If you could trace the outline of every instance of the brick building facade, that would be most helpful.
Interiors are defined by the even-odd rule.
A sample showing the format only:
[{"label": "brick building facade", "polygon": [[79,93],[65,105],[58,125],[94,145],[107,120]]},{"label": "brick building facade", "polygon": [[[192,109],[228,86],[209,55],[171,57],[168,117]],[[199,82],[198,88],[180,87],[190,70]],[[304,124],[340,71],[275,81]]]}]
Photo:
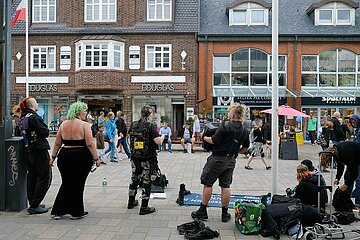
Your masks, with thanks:
[{"label": "brick building facade", "polygon": [[[128,116],[129,122],[138,119],[141,106],[145,104],[151,104],[157,112],[155,123],[160,124],[160,119],[165,116],[174,130],[181,128],[187,117],[187,110],[193,110],[196,102],[197,72],[197,5],[196,1],[184,0],[179,1],[169,0],[158,1],[148,0],[112,0],[106,1],[100,0],[98,5],[91,1],[47,1],[29,1],[29,95],[37,98],[45,121],[49,124],[60,121],[61,115],[65,114],[69,104],[78,100],[87,102],[91,111],[97,111],[102,108],[115,111],[121,110]],[[12,37],[12,56],[13,62],[11,103],[16,105],[25,95],[25,22],[21,21],[14,26]],[[20,1],[14,1],[15,8]]]},{"label": "brick building facade", "polygon": [[[308,0],[301,1],[292,0],[279,3],[279,41],[278,45],[279,65],[278,73],[279,97],[278,101],[279,105],[286,104],[317,117],[319,129],[335,111],[339,111],[344,119],[348,118],[354,113],[360,114],[360,65],[360,37],[359,2],[348,0],[329,1],[325,0],[320,1]],[[271,63],[272,55],[271,26],[271,1],[263,0],[215,0],[210,2],[200,2],[200,23],[198,36],[199,46],[199,111],[216,119],[226,118],[227,106],[234,102],[243,102],[249,107],[251,120],[260,117],[266,122],[271,121],[271,116],[267,114],[260,114],[261,110],[271,108],[272,100],[271,95],[272,76]],[[301,119],[301,126],[306,133],[306,119]],[[290,123],[296,123],[294,118]]]}]

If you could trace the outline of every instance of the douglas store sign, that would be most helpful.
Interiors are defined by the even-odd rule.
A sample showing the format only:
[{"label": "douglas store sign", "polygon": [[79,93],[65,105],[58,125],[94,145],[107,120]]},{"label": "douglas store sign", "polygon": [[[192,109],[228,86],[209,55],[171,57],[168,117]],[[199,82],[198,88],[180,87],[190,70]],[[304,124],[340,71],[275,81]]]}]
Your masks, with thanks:
[{"label": "douglas store sign", "polygon": [[360,98],[348,96],[346,97],[332,97],[328,96],[330,97],[317,97],[311,98],[305,97],[301,98],[302,102],[302,105],[360,105]]},{"label": "douglas store sign", "polygon": [[142,84],[141,88],[143,92],[159,92],[174,91],[174,84]]},{"label": "douglas store sign", "polygon": [[29,85],[29,92],[57,92],[58,90],[58,86],[54,84],[38,84],[36,85]]}]

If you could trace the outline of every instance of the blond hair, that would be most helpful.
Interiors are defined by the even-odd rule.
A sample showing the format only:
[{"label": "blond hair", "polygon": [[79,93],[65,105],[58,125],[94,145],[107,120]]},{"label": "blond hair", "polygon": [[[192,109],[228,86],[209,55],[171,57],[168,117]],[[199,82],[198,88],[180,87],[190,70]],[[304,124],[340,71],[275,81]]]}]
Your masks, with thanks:
[{"label": "blond hair", "polygon": [[244,121],[246,117],[247,108],[246,105],[238,103],[233,103],[235,104],[230,105],[228,109],[229,113],[232,109],[235,109],[235,113],[238,117],[236,118],[240,119],[241,122],[245,122]]}]

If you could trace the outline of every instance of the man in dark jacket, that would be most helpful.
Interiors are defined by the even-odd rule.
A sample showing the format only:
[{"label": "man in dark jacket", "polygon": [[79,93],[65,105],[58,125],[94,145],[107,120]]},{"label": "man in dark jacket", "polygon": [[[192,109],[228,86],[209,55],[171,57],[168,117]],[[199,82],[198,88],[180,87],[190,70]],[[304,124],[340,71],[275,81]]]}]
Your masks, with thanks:
[{"label": "man in dark jacket", "polygon": [[120,145],[120,143],[123,147],[125,152],[129,159],[131,157],[131,153],[129,150],[126,137],[127,135],[127,128],[126,124],[124,120],[125,116],[124,113],[120,112],[120,116],[115,123],[118,131],[119,138],[120,138],[118,142],[117,149]]},{"label": "man in dark jacket", "polygon": [[340,113],[336,111],[331,119],[332,124],[333,122],[333,128],[330,133],[330,137],[334,145],[335,144],[336,144],[346,140],[346,136],[341,127],[340,121],[338,120],[340,117]]},{"label": "man in dark jacket", "polygon": [[[360,142],[346,141],[335,145],[326,149],[325,152],[331,152],[338,164],[337,167],[337,171],[335,179],[333,183],[337,186],[344,172],[345,165],[346,165],[346,169],[344,177],[344,183],[339,186],[339,190],[344,191],[350,190],[348,192],[349,198],[350,196],[354,182],[357,178],[360,165]],[[360,206],[360,193],[356,192],[355,197],[355,205]],[[327,165],[331,160],[331,156],[330,154],[321,160],[326,161]]]},{"label": "man in dark jacket", "polygon": [[243,127],[242,122],[244,121],[247,108],[245,105],[236,103],[229,107],[228,117],[229,121],[221,124],[218,129],[212,137],[208,136],[203,137],[203,141],[213,144],[212,153],[208,158],[201,175],[201,184],[203,184],[203,192],[201,205],[198,210],[191,213],[192,218],[197,219],[208,219],[207,210],[207,206],[212,194],[213,185],[219,178],[219,185],[221,188],[222,217],[222,222],[228,222],[231,218],[231,214],[227,212],[231,194],[230,187],[232,182],[234,169],[237,161],[235,160],[239,153],[246,152],[250,144],[247,130]]},{"label": "man in dark jacket", "polygon": [[350,125],[353,127],[354,131],[354,137],[353,141],[358,142],[360,142],[360,118],[359,116],[354,114],[354,115],[351,116],[349,120]]},{"label": "man in dark jacket", "polygon": [[[25,99],[20,103],[20,107],[22,110],[22,128],[26,133],[24,138],[27,143],[25,158],[26,159],[27,175],[27,195],[30,207],[27,210],[29,214],[38,214],[45,213],[49,210],[41,202],[44,198],[50,186],[52,174],[50,163],[50,157],[48,151],[50,148],[47,138],[49,135],[49,131],[48,127],[40,116],[36,112],[38,109],[38,103],[34,98],[30,97]],[[28,125],[25,128],[24,125]]]}]

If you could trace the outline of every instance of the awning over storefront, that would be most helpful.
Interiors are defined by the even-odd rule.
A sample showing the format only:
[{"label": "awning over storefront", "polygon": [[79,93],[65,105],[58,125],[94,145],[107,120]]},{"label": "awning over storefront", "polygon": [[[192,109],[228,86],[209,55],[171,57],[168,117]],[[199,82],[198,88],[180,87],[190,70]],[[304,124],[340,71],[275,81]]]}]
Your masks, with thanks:
[{"label": "awning over storefront", "polygon": [[356,87],[349,89],[351,88],[336,88],[334,87],[328,88],[308,87],[303,87],[300,91],[300,96],[303,97],[353,97],[360,96],[360,88],[356,88]]},{"label": "awning over storefront", "polygon": [[[213,90],[213,97],[271,97],[272,95],[272,89],[268,87],[250,87],[230,88],[231,87],[224,88],[218,87],[214,87]],[[297,97],[295,93],[284,87],[279,87],[278,90],[278,96],[280,97],[284,97],[288,96]]]}]

